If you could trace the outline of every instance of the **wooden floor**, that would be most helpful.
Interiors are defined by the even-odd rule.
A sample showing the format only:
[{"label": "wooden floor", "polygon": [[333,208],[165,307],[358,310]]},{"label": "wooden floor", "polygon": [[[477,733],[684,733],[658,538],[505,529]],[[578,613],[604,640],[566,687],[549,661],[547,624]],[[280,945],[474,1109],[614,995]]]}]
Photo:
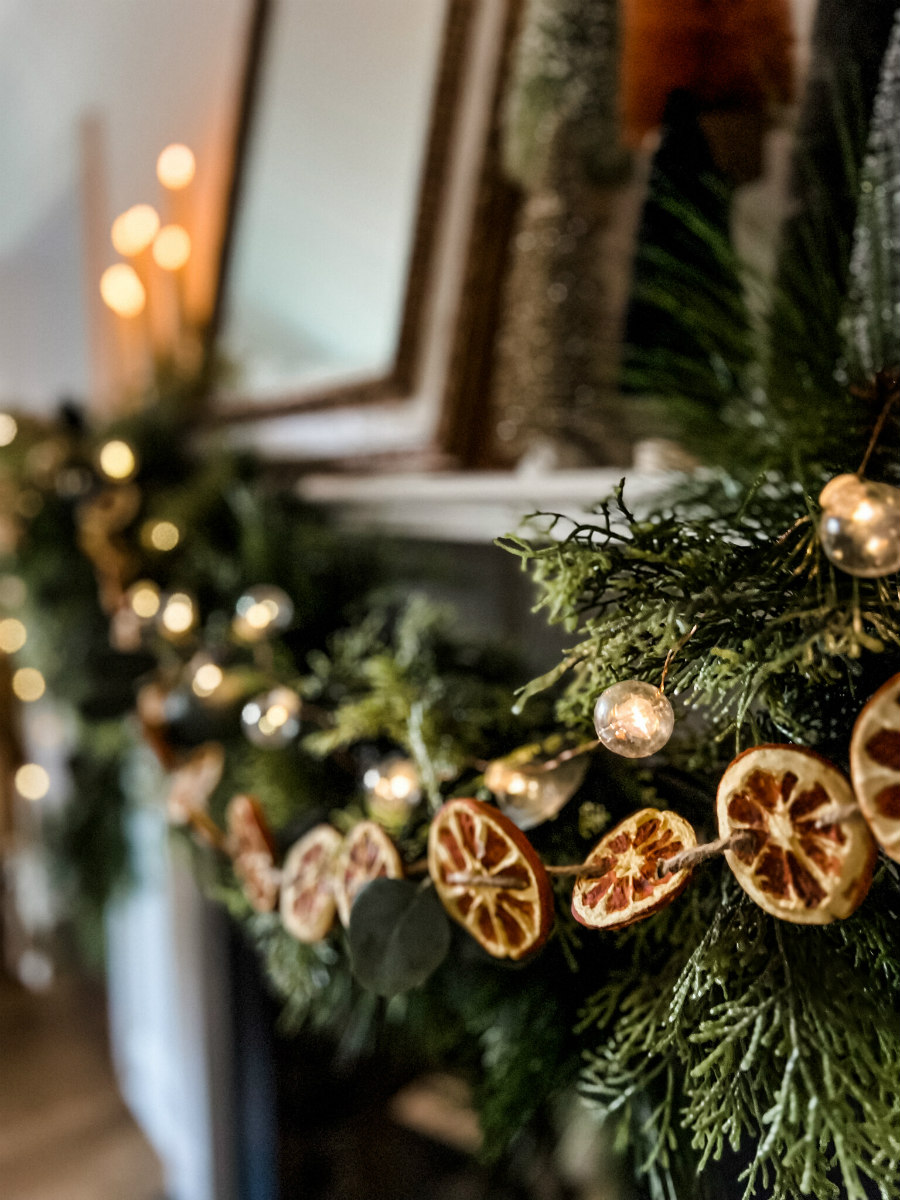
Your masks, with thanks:
[{"label": "wooden floor", "polygon": [[68,980],[37,996],[0,976],[0,1197],[4,1200],[162,1200],[164,1193],[160,1166],[117,1093],[106,1046],[105,1019],[101,990]]}]

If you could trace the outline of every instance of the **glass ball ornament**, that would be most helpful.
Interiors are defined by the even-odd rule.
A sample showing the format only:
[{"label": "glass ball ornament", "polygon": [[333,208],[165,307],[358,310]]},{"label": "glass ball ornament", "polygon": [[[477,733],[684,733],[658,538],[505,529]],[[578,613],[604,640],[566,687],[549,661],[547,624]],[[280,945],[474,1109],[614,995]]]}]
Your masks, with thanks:
[{"label": "glass ball ornament", "polygon": [[300,728],[301,701],[297,693],[287,687],[279,686],[248,701],[242,709],[241,722],[243,733],[252,744],[264,749],[281,749],[297,738]]},{"label": "glass ball ornament", "polygon": [[626,680],[613,685],[605,690],[597,700],[594,711],[594,723],[599,742],[612,751],[626,758],[642,758],[656,753],[666,745],[674,728],[674,714],[671,704],[658,687],[638,680]]},{"label": "glass ball ornament", "polygon": [[418,771],[413,761],[397,754],[365,770],[363,784],[366,791],[366,806],[373,819],[388,829],[400,829],[405,825],[411,813],[422,799],[422,790]]},{"label": "glass ball ornament", "polygon": [[821,492],[819,500],[822,510],[819,526],[819,538],[824,553],[837,568],[851,575],[867,578],[881,577],[900,570],[900,489],[888,484],[865,480],[854,474],[843,474],[832,479]]},{"label": "glass ball ornament", "polygon": [[272,585],[259,585],[247,590],[237,601],[232,626],[233,633],[242,641],[250,643],[260,642],[275,633],[281,632],[289,627],[293,619],[294,607],[290,598],[284,590]]}]

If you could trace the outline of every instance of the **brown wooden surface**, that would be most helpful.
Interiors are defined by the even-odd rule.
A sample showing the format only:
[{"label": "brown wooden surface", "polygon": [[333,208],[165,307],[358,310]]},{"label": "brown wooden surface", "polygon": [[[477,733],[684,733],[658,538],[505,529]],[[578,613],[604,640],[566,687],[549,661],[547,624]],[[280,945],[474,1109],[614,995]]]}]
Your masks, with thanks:
[{"label": "brown wooden surface", "polygon": [[0,974],[0,1195],[5,1200],[163,1200],[162,1169],[117,1093],[106,1046],[105,1013],[99,991],[69,980],[55,985],[47,994],[31,994]]}]

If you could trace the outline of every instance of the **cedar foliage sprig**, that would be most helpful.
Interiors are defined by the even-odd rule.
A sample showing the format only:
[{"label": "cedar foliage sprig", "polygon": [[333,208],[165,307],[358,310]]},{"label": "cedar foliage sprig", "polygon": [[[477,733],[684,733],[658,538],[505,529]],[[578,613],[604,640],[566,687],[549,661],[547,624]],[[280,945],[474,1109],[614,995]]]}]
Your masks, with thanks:
[{"label": "cedar foliage sprig", "polygon": [[632,952],[626,965],[613,974],[586,1004],[580,1029],[602,1039],[587,1060],[581,1087],[590,1104],[605,1118],[626,1122],[641,1151],[639,1170],[653,1177],[658,1194],[665,1195],[667,1177],[682,1159],[689,1138],[700,1171],[727,1151],[753,1153],[742,1173],[746,1199],[791,1200],[811,1195],[820,1200],[866,1200],[865,1179],[887,1200],[900,1188],[900,1128],[896,1115],[900,1052],[897,982],[900,963],[894,933],[900,894],[886,872],[852,928],[795,928],[773,920],[751,903],[726,873],[718,887],[695,887],[683,910],[620,935],[620,949]]},{"label": "cedar foliage sprig", "polygon": [[404,749],[414,761],[433,805],[441,803],[443,782],[459,779],[476,759],[497,756],[522,741],[522,724],[511,713],[509,682],[513,675],[511,660],[503,653],[462,641],[454,631],[451,613],[418,593],[402,605],[375,601],[373,609],[357,626],[334,635],[328,651],[310,655],[311,674],[302,682],[303,695],[328,705],[333,723],[306,736],[303,745],[312,754],[325,756],[362,742],[390,741]]},{"label": "cedar foliage sprig", "polygon": [[[667,652],[696,625],[696,632],[677,654],[668,676],[668,692],[679,699],[681,710],[703,714],[703,733],[679,733],[671,752],[692,767],[707,765],[759,741],[788,738],[845,758],[848,727],[832,717],[842,693],[858,707],[865,698],[871,656],[886,655],[882,678],[900,658],[900,600],[887,579],[857,580],[833,569],[821,553],[812,526],[813,501],[785,481],[771,478],[746,499],[726,476],[691,485],[686,498],[638,518],[626,506],[621,485],[613,499],[600,505],[598,519],[576,524],[557,543],[509,537],[499,543],[519,556],[538,584],[537,610],[580,637],[555,669],[524,688],[519,703],[568,675],[568,685],[558,702],[558,717],[569,728],[586,729],[598,694],[612,683],[632,677],[658,683]],[[557,532],[564,518],[549,516],[549,532]],[[829,705],[816,695],[829,688]]]}]

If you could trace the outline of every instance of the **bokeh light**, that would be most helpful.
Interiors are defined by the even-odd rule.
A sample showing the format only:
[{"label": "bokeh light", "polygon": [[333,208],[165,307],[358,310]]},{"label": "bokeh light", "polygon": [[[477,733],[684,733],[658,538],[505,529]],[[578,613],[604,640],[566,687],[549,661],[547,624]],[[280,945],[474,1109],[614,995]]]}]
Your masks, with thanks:
[{"label": "bokeh light", "polygon": [[6,618],[0,622],[0,650],[9,654],[17,652],[25,645],[27,638],[27,631],[23,623],[15,618]]},{"label": "bokeh light", "polygon": [[25,763],[15,772],[15,787],[19,794],[27,800],[36,801],[46,796],[50,786],[50,778],[48,772],[40,765],[33,763]]},{"label": "bokeh light", "polygon": [[152,243],[160,228],[160,219],[155,209],[147,204],[139,204],[131,207],[114,220],[111,231],[111,240],[116,251],[124,257],[133,257],[141,253]]},{"label": "bokeh light", "polygon": [[126,442],[120,439],[112,439],[104,444],[101,448],[98,455],[98,463],[101,471],[107,478],[117,481],[126,481],[134,475],[137,469],[137,458],[131,446]]},{"label": "bokeh light", "polygon": [[146,292],[137,274],[129,264],[117,263],[105,270],[100,281],[101,296],[109,308],[118,315],[125,318],[136,318],[143,311],[146,301]]},{"label": "bokeh light", "polygon": [[185,144],[173,143],[164,148],[157,160],[157,177],[162,185],[171,190],[180,190],[187,186],[194,178],[196,163],[194,154]]},{"label": "bokeh light", "polygon": [[177,271],[187,263],[191,252],[191,240],[189,234],[182,226],[175,224],[163,226],[153,243],[152,252],[154,260],[161,269],[168,271]]},{"label": "bokeh light", "polygon": [[12,678],[12,688],[15,695],[24,702],[33,702],[41,698],[46,690],[46,682],[41,672],[35,668],[24,667],[16,670]]}]

